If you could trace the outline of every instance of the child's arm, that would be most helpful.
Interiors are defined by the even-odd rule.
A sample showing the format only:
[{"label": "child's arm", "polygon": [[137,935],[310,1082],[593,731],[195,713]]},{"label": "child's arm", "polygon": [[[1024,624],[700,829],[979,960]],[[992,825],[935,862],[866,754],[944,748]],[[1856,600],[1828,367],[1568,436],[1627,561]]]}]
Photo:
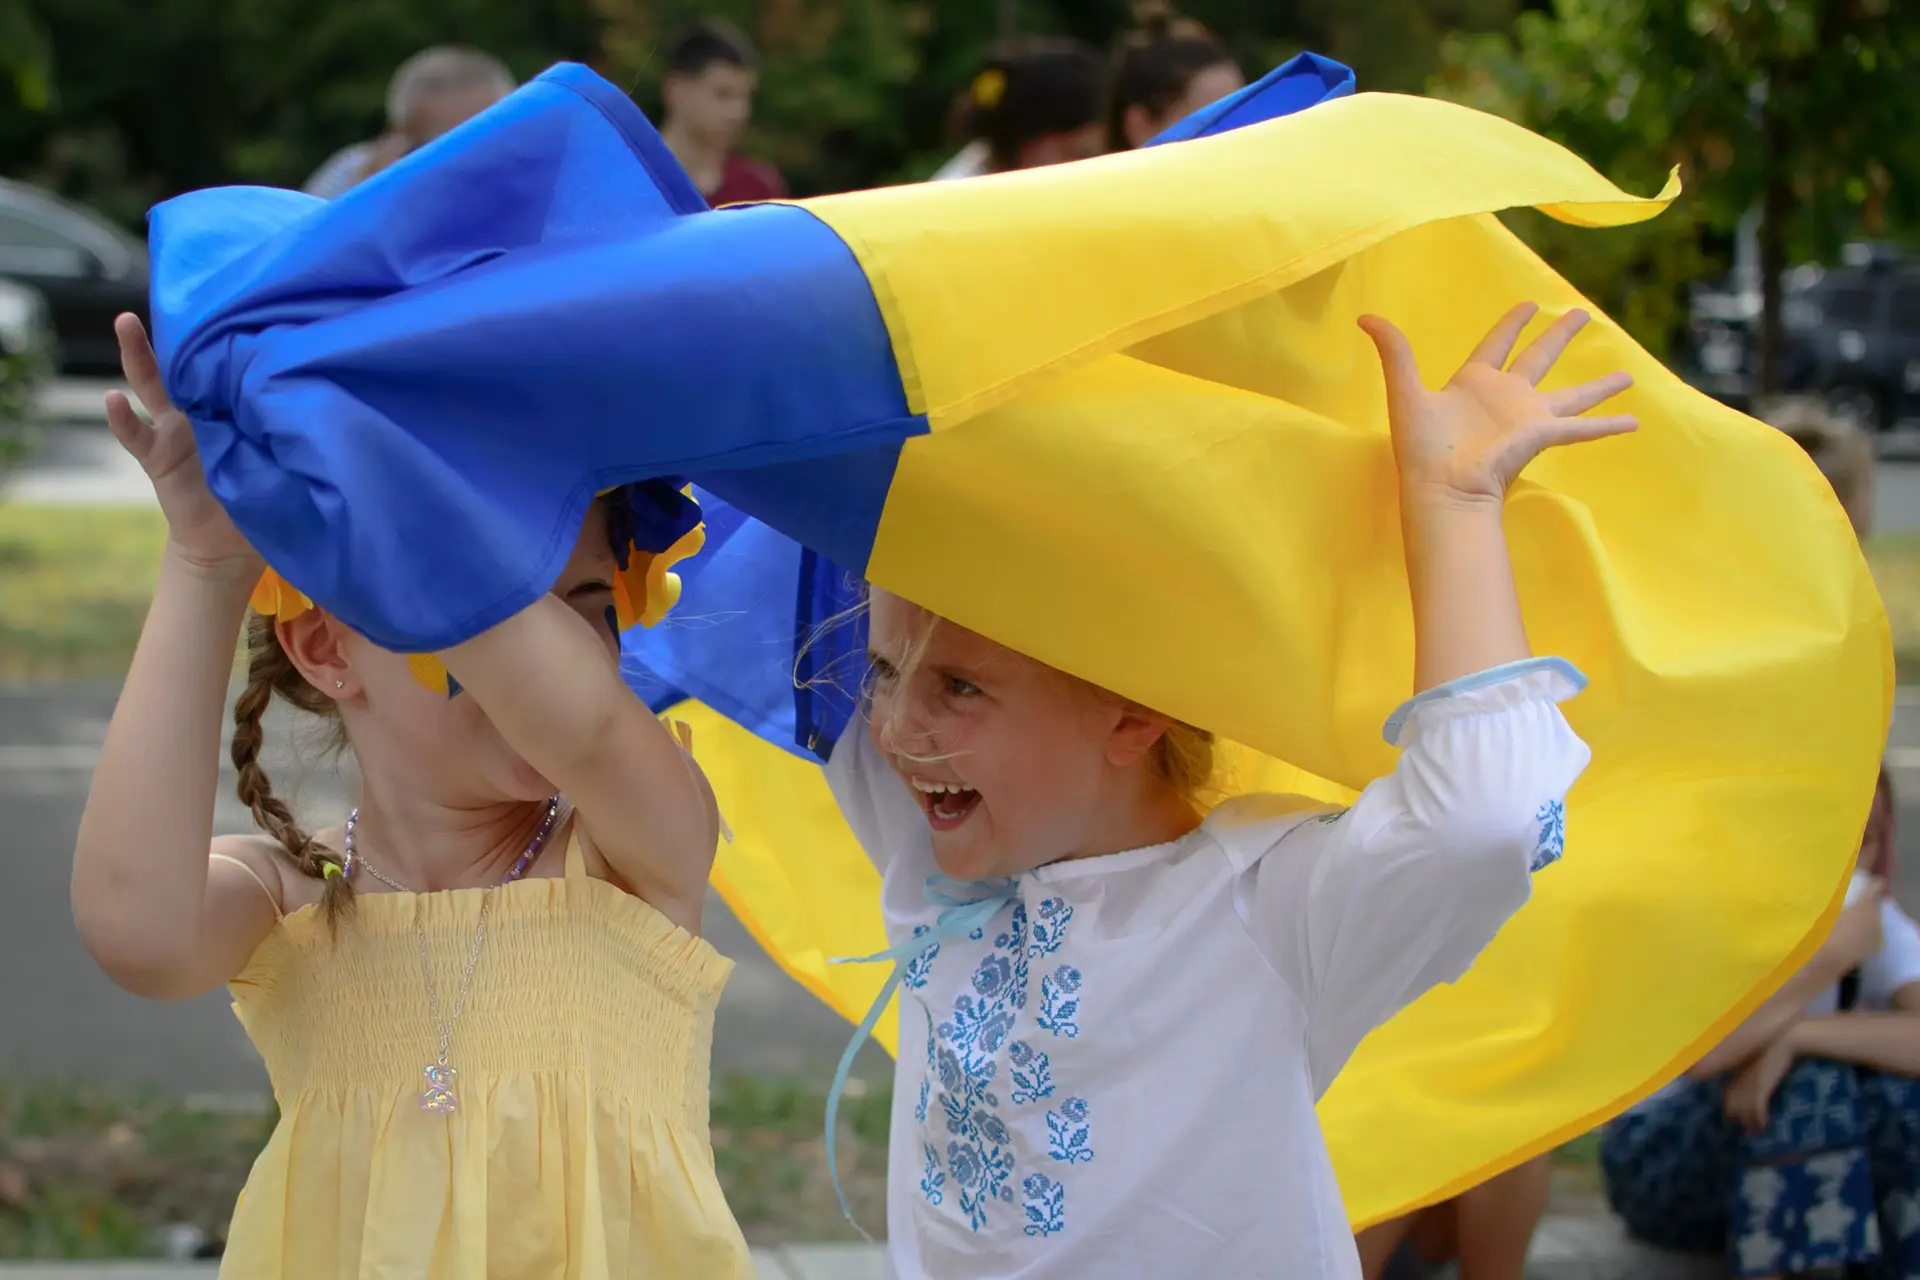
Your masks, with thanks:
[{"label": "child's arm", "polygon": [[123,315],[116,324],[126,377],[155,419],[148,427],[119,393],[108,396],[108,421],[115,435],[147,471],[170,529],[153,601],[100,755],[77,837],[71,892],[76,927],[94,959],[122,987],[158,999],[183,999],[209,991],[239,972],[275,920],[275,906],[239,867],[208,872],[222,720],[238,635],[261,564],[206,488],[189,423],[168,401],[152,352],[136,319]]},{"label": "child's arm", "polygon": [[441,655],[451,674],[476,700],[512,747],[574,802],[590,842],[636,893],[673,922],[698,934],[718,835],[717,805],[702,773],[661,722],[632,694],[594,627],[558,597],[547,595],[507,621]]},{"label": "child's arm", "polygon": [[1440,391],[1426,389],[1408,340],[1386,320],[1368,316],[1361,325],[1378,347],[1384,371],[1394,452],[1400,478],[1402,522],[1414,618],[1416,695],[1457,679],[1530,657],[1502,524],[1505,493],[1522,469],[1539,453],[1552,446],[1592,440],[1635,429],[1631,416],[1579,417],[1632,385],[1622,372],[1580,386],[1543,394],[1537,386],[1589,319],[1583,311],[1570,311],[1508,363],[1513,347],[1538,308],[1528,303],[1509,312]]},{"label": "child's arm", "polygon": [[1395,772],[1369,786],[1350,811],[1330,822],[1303,822],[1260,862],[1247,923],[1278,973],[1298,992],[1310,1012],[1309,1051],[1315,1087],[1322,1090],[1364,1035],[1432,985],[1457,979],[1531,893],[1530,871],[1560,855],[1565,795],[1590,757],[1555,705],[1580,690],[1582,678],[1564,661],[1531,660],[1502,528],[1504,492],[1526,463],[1546,447],[1632,430],[1632,419],[1577,417],[1630,385],[1624,373],[1549,394],[1536,388],[1587,317],[1571,312],[1508,364],[1508,355],[1535,309],[1527,305],[1509,312],[1442,391],[1425,389],[1406,339],[1383,319],[1362,321],[1380,351],[1386,382],[1414,617],[1416,699],[1389,724],[1389,737],[1404,750]]},{"label": "child's arm", "polygon": [[[1808,1056],[1844,1062],[1911,1078],[1920,1076],[1920,929],[1892,900],[1868,898],[1849,907],[1833,935],[1854,934],[1857,943],[1877,934],[1881,944],[1859,964],[1860,994],[1868,1003],[1889,1005],[1887,1011],[1846,1011],[1818,1017],[1804,1017],[1804,1006],[1761,1051],[1750,1055],[1727,1080],[1723,1102],[1727,1116],[1755,1133],[1767,1128],[1774,1093],[1797,1059]],[[1863,928],[1857,917],[1865,910],[1877,918],[1878,930]]]},{"label": "child's arm", "polygon": [[1895,994],[1894,1009],[1882,1012],[1848,1012],[1797,1020],[1729,1077],[1722,1099],[1727,1116],[1754,1134],[1768,1128],[1774,1093],[1795,1062],[1805,1056],[1858,1065],[1881,1072],[1912,1078],[1920,1077],[1920,984],[1911,984]]},{"label": "child's arm", "polygon": [[1687,1072],[1688,1077],[1704,1078],[1739,1067],[1777,1041],[1804,1018],[1809,1002],[1842,981],[1846,974],[1882,948],[1881,918],[1886,890],[1885,882],[1874,880],[1865,896],[1845,908],[1831,933],[1816,954],[1749,1017]]}]

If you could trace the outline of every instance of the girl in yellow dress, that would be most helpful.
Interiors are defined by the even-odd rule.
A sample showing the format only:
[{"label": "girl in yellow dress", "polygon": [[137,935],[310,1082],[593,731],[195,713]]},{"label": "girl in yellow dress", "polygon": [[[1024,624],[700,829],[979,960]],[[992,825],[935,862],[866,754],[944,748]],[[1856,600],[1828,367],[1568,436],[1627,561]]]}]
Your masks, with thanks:
[{"label": "girl in yellow dress", "polygon": [[[250,1277],[747,1277],[752,1263],[716,1180],[708,1134],[708,1068],[713,1010],[731,965],[698,935],[719,822],[711,790],[688,754],[620,681],[616,625],[670,602],[667,560],[699,539],[696,529],[670,547],[625,546],[626,510],[617,500],[595,504],[559,582],[528,609],[433,660],[387,653],[316,608],[265,568],[208,491],[188,420],[171,405],[139,322],[119,320],[124,372],[154,420],[146,425],[119,393],[107,398],[111,428],[151,477],[170,531],[152,607],[103,749],[75,851],[75,922],[94,957],[121,986],[155,999],[185,999],[229,983],[242,1021],[266,1060],[282,1115],[235,1211],[222,1274]],[[360,806],[328,830],[303,833],[259,766],[260,718],[273,695],[330,720],[360,762]],[[212,838],[220,720],[243,621],[249,666],[232,744],[240,792],[267,834]]]}]

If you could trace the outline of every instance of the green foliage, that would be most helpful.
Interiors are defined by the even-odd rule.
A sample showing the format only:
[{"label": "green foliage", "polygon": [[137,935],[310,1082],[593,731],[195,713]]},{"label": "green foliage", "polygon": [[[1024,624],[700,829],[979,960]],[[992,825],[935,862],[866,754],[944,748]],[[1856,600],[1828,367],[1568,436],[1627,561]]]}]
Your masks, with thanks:
[{"label": "green foliage", "polygon": [[[434,42],[466,42],[497,53],[522,77],[562,59],[588,61],[656,109],[660,47],[687,18],[711,14],[732,19],[760,45],[763,65],[755,125],[746,147],[779,165],[797,192],[814,194],[924,176],[950,153],[949,108],[1009,15],[1020,33],[1065,33],[1106,47],[1131,24],[1132,0],[507,0],[376,0],[315,4],[308,0],[0,0],[0,93],[9,72],[24,93],[23,65],[35,68],[43,111],[0,111],[0,172],[41,183],[137,228],[151,203],[188,188],[226,182],[299,183],[334,150],[380,131],[387,78],[404,57]],[[1186,10],[1218,31],[1249,72],[1258,72],[1307,47],[1350,62],[1368,87],[1416,92],[1436,67],[1446,32],[1498,30],[1510,22],[1520,0],[1303,0],[1288,6],[1247,6],[1236,0],[1190,0]]]},{"label": "green foliage", "polygon": [[26,455],[35,440],[31,419],[40,388],[51,369],[44,350],[30,349],[22,352],[0,352],[0,479],[4,479],[8,469]]},{"label": "green foliage", "polygon": [[316,4],[301,0],[24,0],[25,11],[44,33],[58,77],[52,107],[39,113],[0,111],[0,172],[53,188],[135,228],[152,202],[190,188],[234,181],[297,185],[335,148],[373,136],[382,128],[387,81],[397,64],[422,47],[439,42],[472,43],[500,54],[518,74],[529,75],[560,59],[592,57],[598,30],[584,0],[377,0]]},{"label": "green foliage", "polygon": [[51,98],[50,54],[44,34],[25,0],[0,0],[0,74],[12,80],[15,102],[25,111],[40,111],[49,107]]},{"label": "green foliage", "polygon": [[1684,285],[1724,264],[1708,247],[1726,242],[1747,210],[1765,209],[1762,239],[1777,262],[1827,257],[1848,237],[1909,233],[1920,219],[1920,99],[1910,88],[1920,77],[1920,6],[1884,0],[1555,0],[1550,11],[1522,13],[1510,33],[1445,39],[1434,92],[1516,119],[1564,143],[1628,190],[1651,193],[1674,165],[1681,169],[1689,190],[1676,209],[1641,227],[1598,234],[1531,221],[1522,230],[1543,254],[1656,352],[1665,349],[1683,317]]},{"label": "green foliage", "polygon": [[[0,60],[24,93],[21,66],[59,69],[40,110],[0,112],[0,170],[41,182],[136,227],[149,204],[185,188],[232,181],[296,184],[336,148],[379,132],[387,79],[400,60],[430,43],[459,40],[497,52],[523,77],[561,58],[589,61],[656,110],[662,44],[696,15],[728,17],[759,44],[764,68],[748,149],[776,163],[800,195],[923,177],[951,152],[950,106],[1009,17],[1021,33],[1063,33],[1109,47],[1132,23],[1132,0],[369,0],[317,5],[308,0],[0,0],[0,48],[36,51]],[[1733,228],[1746,210],[1767,204],[1769,245],[1790,258],[1822,257],[1854,234],[1908,236],[1920,227],[1920,93],[1920,5],[1893,0],[1555,0],[1545,9],[1515,0],[1299,0],[1287,6],[1248,6],[1237,0],[1188,0],[1181,8],[1217,31],[1250,73],[1308,48],[1353,64],[1365,89],[1436,92],[1517,119],[1566,144],[1629,190],[1651,193],[1678,164],[1689,187],[1678,207],[1647,225],[1610,231],[1575,230],[1532,215],[1512,219],[1527,240],[1654,351],[1669,353],[1685,326],[1686,284],[1723,269]]]}]

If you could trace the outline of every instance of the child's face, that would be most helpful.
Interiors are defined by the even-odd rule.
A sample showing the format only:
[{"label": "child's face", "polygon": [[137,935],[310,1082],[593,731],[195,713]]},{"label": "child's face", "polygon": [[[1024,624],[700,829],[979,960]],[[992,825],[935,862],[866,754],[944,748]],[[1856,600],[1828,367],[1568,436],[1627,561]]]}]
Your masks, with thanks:
[{"label": "child's face", "polygon": [[[502,800],[540,800],[553,793],[554,787],[511,748],[469,694],[450,697],[419,684],[404,657],[381,649],[357,635],[349,635],[350,660],[364,697],[346,708],[348,736],[365,766],[396,774],[419,794],[454,806],[486,804]],[[597,504],[591,509],[573,553],[551,591],[574,608],[598,636],[609,662],[617,665],[619,649],[613,614],[612,580],[617,565],[610,547],[605,515]]]},{"label": "child's face", "polygon": [[876,747],[915,793],[931,829],[934,856],[942,871],[961,880],[1016,875],[1055,860],[1129,847],[1111,819],[1136,807],[1137,791],[1147,783],[1144,757],[1165,724],[1110,695],[877,589],[871,599],[870,654],[873,670],[869,731]]}]

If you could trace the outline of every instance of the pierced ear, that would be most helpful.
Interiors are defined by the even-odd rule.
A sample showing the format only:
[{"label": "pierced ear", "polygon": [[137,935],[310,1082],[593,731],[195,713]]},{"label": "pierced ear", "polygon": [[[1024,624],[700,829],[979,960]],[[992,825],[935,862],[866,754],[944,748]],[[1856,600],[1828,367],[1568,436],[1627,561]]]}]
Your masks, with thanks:
[{"label": "pierced ear", "polygon": [[291,663],[312,686],[326,696],[339,699],[351,696],[356,690],[356,683],[341,638],[340,625],[331,616],[312,608],[291,619],[276,623],[276,634]]},{"label": "pierced ear", "polygon": [[1120,768],[1130,767],[1144,757],[1166,733],[1170,721],[1164,715],[1130,703],[1123,703],[1119,716],[1110,734],[1106,755],[1110,764]]}]

